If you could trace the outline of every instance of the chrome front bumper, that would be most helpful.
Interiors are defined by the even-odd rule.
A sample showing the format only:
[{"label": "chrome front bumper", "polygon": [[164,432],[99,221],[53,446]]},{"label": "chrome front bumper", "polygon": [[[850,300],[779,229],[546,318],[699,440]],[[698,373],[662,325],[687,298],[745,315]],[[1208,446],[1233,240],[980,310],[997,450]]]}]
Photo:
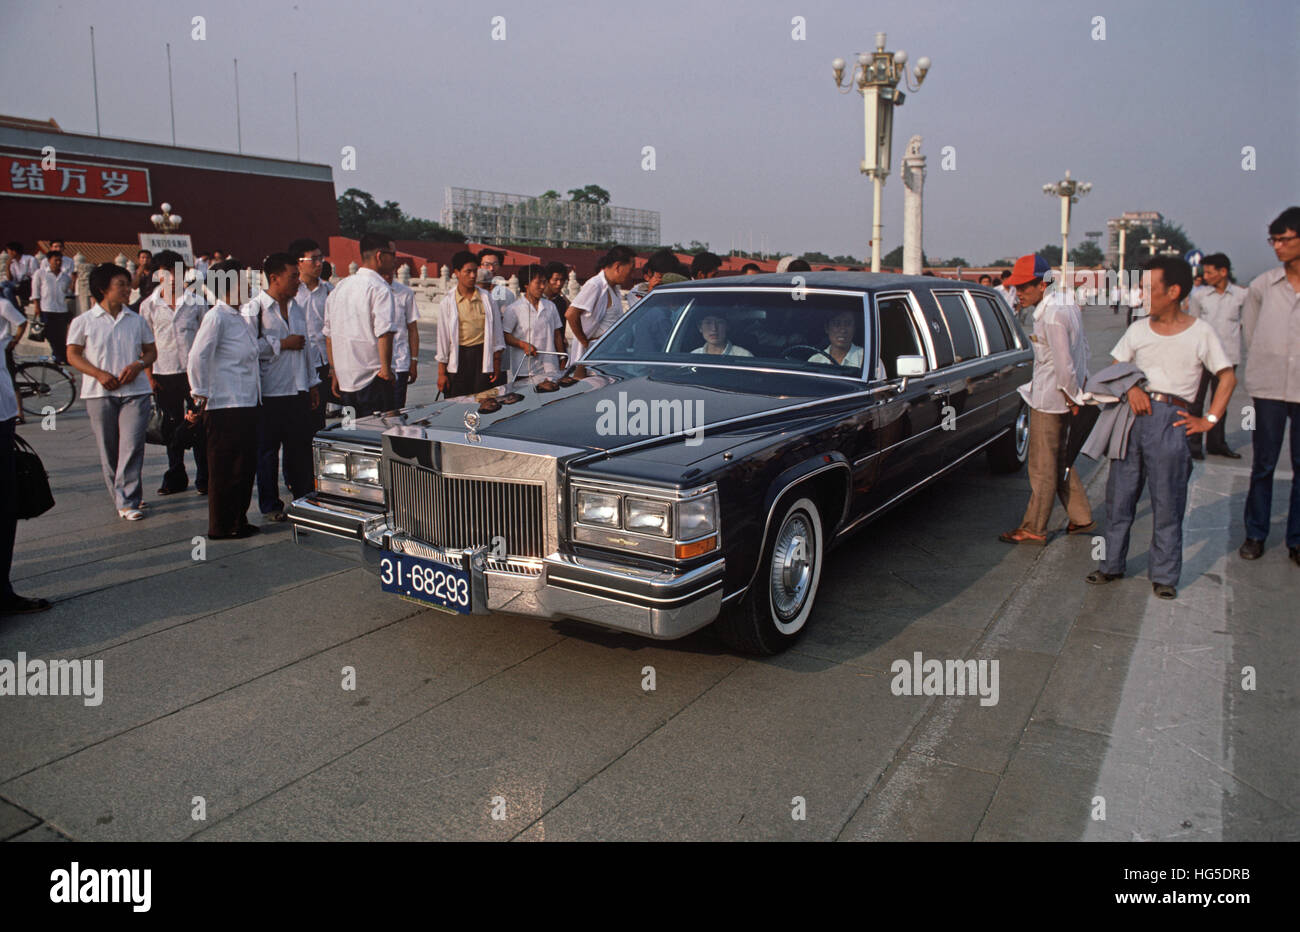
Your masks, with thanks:
[{"label": "chrome front bumper", "polygon": [[[677,639],[715,621],[723,601],[723,558],[683,573],[649,570],[610,561],[552,553],[527,573],[486,566],[470,566],[475,590],[486,593],[485,609],[553,620],[571,618],[656,639]],[[293,502],[287,510],[296,543],[354,560],[375,572],[385,549],[460,564],[463,556],[391,533],[382,509],[346,506],[310,495]]]}]

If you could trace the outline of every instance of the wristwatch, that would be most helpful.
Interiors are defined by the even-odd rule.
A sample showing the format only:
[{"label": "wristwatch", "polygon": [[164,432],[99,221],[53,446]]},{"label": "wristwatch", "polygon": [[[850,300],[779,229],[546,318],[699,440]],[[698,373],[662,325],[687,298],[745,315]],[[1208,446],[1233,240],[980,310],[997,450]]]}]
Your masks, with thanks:
[{"label": "wristwatch", "polygon": [[1206,419],[1213,425],[1217,425],[1219,418],[1211,413],[1206,415]]}]

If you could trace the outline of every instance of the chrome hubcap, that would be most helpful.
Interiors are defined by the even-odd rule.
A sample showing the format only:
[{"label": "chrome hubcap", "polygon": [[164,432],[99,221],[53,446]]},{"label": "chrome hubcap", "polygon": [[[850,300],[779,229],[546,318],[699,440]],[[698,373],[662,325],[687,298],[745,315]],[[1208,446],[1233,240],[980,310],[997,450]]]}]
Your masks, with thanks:
[{"label": "chrome hubcap", "polygon": [[801,609],[809,591],[813,574],[814,544],[813,530],[807,516],[803,514],[795,514],[788,519],[780,531],[773,552],[770,576],[770,588],[773,607],[777,614],[784,620],[794,617]]},{"label": "chrome hubcap", "polygon": [[1023,461],[1027,455],[1029,428],[1029,413],[1023,406],[1018,415],[1015,426],[1015,437],[1017,458]]}]

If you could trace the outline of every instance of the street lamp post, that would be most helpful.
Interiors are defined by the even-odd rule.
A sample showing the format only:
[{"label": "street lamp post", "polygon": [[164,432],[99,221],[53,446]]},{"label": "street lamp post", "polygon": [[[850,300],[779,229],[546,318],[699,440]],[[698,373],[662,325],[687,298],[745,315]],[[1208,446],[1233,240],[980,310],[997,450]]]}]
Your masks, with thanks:
[{"label": "street lamp post", "polygon": [[181,215],[172,213],[171,206],[168,202],[160,205],[161,212],[151,215],[151,222],[160,233],[168,233],[177,231],[183,221]]},{"label": "street lamp post", "polygon": [[865,155],[859,170],[873,179],[874,192],[871,249],[871,267],[873,272],[880,272],[881,244],[881,212],[884,183],[891,161],[893,107],[903,105],[905,94],[896,88],[901,80],[913,93],[918,90],[932,64],[928,57],[919,58],[911,75],[906,70],[907,54],[901,50],[892,53],[885,50],[886,34],[882,32],[875,35],[876,48],[873,53],[859,53],[857,64],[846,83],[844,79],[845,59],[835,58],[832,65],[836,86],[843,94],[856,87],[864,99]]},{"label": "street lamp post", "polygon": [[1167,241],[1163,238],[1157,238],[1153,229],[1147,238],[1140,240],[1140,244],[1149,248],[1149,252],[1151,257],[1155,256],[1159,246],[1165,245]]},{"label": "street lamp post", "polygon": [[1055,183],[1043,185],[1043,193],[1059,197],[1061,201],[1061,233],[1063,242],[1062,251],[1062,275],[1069,260],[1068,241],[1071,211],[1071,205],[1090,192],[1092,185],[1086,182],[1079,182],[1071,178],[1070,171],[1066,170],[1064,179]]}]

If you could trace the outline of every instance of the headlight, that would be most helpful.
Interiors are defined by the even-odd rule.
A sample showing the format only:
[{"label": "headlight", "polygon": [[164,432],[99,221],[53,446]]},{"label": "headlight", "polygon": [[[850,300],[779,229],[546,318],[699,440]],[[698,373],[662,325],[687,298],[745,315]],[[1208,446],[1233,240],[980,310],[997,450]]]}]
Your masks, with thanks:
[{"label": "headlight", "polygon": [[350,454],[348,458],[349,462],[349,474],[354,481],[376,486],[380,486],[379,471],[379,457],[357,454]]},{"label": "headlight", "polygon": [[319,450],[317,456],[317,467],[318,475],[324,478],[348,479],[348,472],[346,454],[339,452],[334,452],[326,450]]},{"label": "headlight", "polygon": [[633,531],[665,537],[669,536],[669,519],[670,504],[666,502],[634,498],[628,497],[625,506],[626,510],[625,527],[628,531]]},{"label": "headlight", "polygon": [[716,531],[717,527],[717,502],[716,491],[694,499],[677,503],[677,538],[681,540],[691,540]]},{"label": "headlight", "polygon": [[621,528],[620,513],[620,495],[612,494],[579,489],[576,494],[576,519],[583,523],[614,528]]}]

